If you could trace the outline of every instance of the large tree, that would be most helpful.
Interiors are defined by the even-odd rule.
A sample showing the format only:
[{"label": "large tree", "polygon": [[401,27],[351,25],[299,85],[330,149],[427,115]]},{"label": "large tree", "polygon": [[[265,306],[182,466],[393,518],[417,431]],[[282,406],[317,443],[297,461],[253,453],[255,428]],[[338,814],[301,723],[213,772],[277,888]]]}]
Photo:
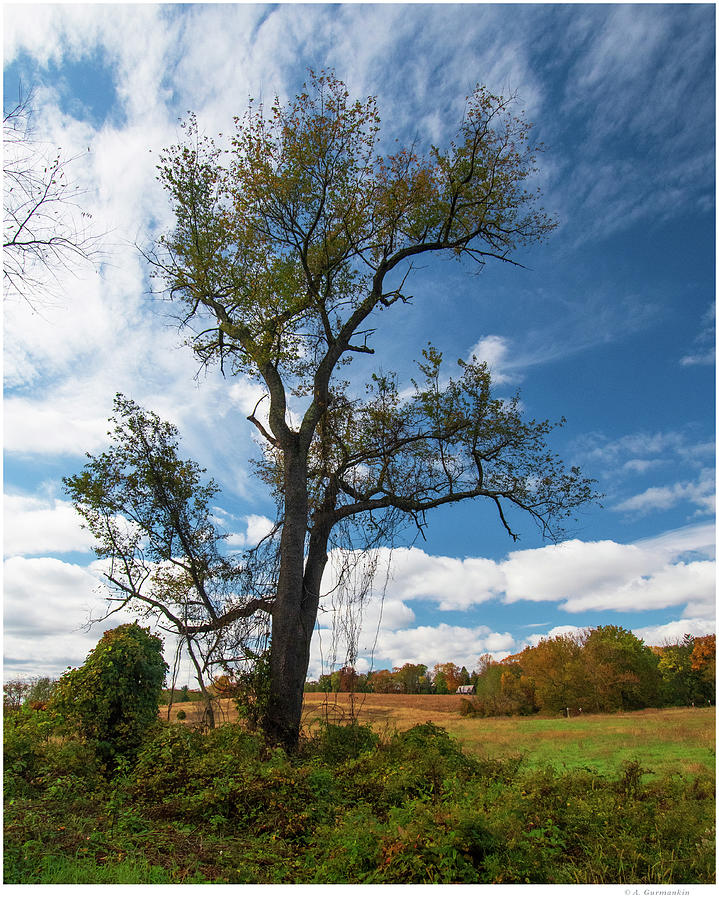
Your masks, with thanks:
[{"label": "large tree", "polygon": [[[205,620],[187,627],[216,629],[262,611],[270,617],[269,686],[263,725],[269,737],[291,747],[297,742],[304,685],[328,553],[333,546],[348,549],[390,543],[398,528],[408,524],[423,528],[429,510],[464,500],[483,497],[495,508],[502,526],[516,539],[509,513],[513,507],[531,516],[551,538],[558,536],[563,519],[593,496],[591,484],[575,469],[567,470],[545,445],[551,423],[523,420],[519,401],[493,397],[487,365],[475,359],[460,362],[453,377],[445,375],[440,352],[431,346],[424,348],[412,387],[403,390],[393,374],[374,372],[365,391],[345,373],[351,359],[373,354],[372,337],[377,328],[399,327],[415,262],[436,253],[482,265],[490,259],[513,264],[516,249],[543,238],[553,227],[529,187],[535,168],[528,126],[507,101],[478,87],[468,99],[456,139],[445,149],[408,147],[381,156],[378,116],[374,99],[352,102],[343,84],[330,74],[311,75],[309,87],[292,101],[266,109],[251,102],[226,151],[201,133],[193,116],[185,123],[186,139],[165,153],[159,174],[174,204],[175,226],[148,255],[169,296],[179,304],[195,351],[204,364],[218,364],[226,376],[246,375],[263,385],[265,396],[249,417],[265,447],[259,471],[273,489],[277,500],[276,571],[270,595],[224,592],[222,601],[202,598],[203,580],[188,576]],[[89,484],[74,494],[80,512],[102,508],[102,495]],[[135,583],[115,570],[115,579],[128,598],[139,599]],[[105,514],[103,527],[112,527],[113,517]],[[189,565],[176,555],[174,565]]]}]

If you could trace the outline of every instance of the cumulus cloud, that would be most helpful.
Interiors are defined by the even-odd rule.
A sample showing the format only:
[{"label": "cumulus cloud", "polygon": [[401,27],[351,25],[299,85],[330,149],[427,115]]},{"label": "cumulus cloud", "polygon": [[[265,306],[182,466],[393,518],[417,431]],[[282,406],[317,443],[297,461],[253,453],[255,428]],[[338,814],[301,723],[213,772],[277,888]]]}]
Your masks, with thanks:
[{"label": "cumulus cloud", "polygon": [[534,633],[529,635],[526,639],[525,643],[529,646],[537,646],[542,640],[550,640],[556,637],[567,635],[575,635],[579,637],[587,630],[586,626],[565,625],[555,627],[544,633]]},{"label": "cumulus cloud", "polygon": [[[606,540],[589,542],[574,539],[538,548],[514,551],[500,562],[483,558],[460,559],[430,555],[417,548],[401,548],[381,551],[375,591],[377,597],[389,567],[390,577],[385,590],[385,597],[402,603],[421,600],[429,601],[444,611],[462,611],[491,600],[501,599],[506,603],[525,601],[560,603],[568,611],[595,609],[650,609],[698,601],[713,596],[713,525],[700,525],[677,530],[650,540],[629,544]],[[334,578],[329,571],[322,587],[330,593]],[[690,558],[710,555],[712,559]]]},{"label": "cumulus cloud", "polygon": [[[4,562],[4,678],[48,676],[59,677],[66,668],[81,665],[106,630],[137,619],[137,614],[124,612],[115,613],[106,621],[97,621],[109,611],[101,578],[103,565],[100,561],[82,565],[66,562],[50,557],[28,557],[12,556]],[[166,660],[172,660],[177,644],[171,636],[164,636],[164,655]],[[178,683],[190,683],[194,676],[186,659],[180,669]]]},{"label": "cumulus cloud", "polygon": [[87,531],[82,528],[82,521],[70,503],[53,498],[45,499],[18,494],[4,494],[3,509],[5,522],[4,553],[11,556],[51,553],[86,552],[90,550],[92,541]]},{"label": "cumulus cloud", "polygon": [[[66,667],[80,665],[107,626],[94,626],[89,632],[84,629],[92,610],[100,611],[104,606],[96,592],[99,586],[99,580],[88,568],[47,557],[33,558],[11,557],[4,564],[4,678],[41,675],[57,677]],[[120,617],[111,627],[115,627],[124,620]]]},{"label": "cumulus cloud", "polygon": [[269,534],[275,524],[272,520],[265,516],[255,514],[252,514],[242,517],[246,523],[246,527],[244,531],[240,532],[234,532],[228,535],[227,542],[230,546],[245,547],[254,547],[265,537]]},{"label": "cumulus cloud", "polygon": [[716,620],[712,617],[705,618],[685,618],[660,625],[632,629],[634,634],[650,646],[659,646],[680,642],[686,634],[691,634],[694,638],[714,633],[716,629]]}]

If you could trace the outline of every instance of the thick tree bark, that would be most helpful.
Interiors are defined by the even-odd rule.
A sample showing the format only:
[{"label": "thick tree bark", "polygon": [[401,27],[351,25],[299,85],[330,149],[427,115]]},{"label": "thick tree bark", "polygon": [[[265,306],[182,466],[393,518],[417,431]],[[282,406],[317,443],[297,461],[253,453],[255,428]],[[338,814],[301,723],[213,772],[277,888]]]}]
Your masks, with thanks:
[{"label": "thick tree bark", "polygon": [[308,528],[307,467],[306,454],[301,452],[296,445],[285,449],[284,504],[284,522],[281,539],[281,559],[276,598],[273,605],[269,695],[262,728],[270,740],[292,750],[296,746],[299,736],[304,686],[309,658],[309,651],[314,621],[308,622],[304,607],[305,542]]},{"label": "thick tree bark", "polygon": [[285,456],[285,518],[281,541],[281,560],[276,599],[273,606],[269,698],[262,728],[269,739],[291,750],[295,748],[299,739],[304,688],[310,656],[310,647],[318,611],[321,582],[327,560],[327,547],[331,526],[329,517],[315,523],[311,530],[305,559],[305,542],[308,534],[307,467],[306,458],[300,453],[287,452]]}]

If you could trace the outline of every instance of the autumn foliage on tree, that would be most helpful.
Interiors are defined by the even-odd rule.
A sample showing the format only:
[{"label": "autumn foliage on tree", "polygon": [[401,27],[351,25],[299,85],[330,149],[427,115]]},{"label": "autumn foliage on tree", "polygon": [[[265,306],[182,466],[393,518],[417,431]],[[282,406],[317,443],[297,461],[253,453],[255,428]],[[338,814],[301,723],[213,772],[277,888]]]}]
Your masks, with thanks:
[{"label": "autumn foliage on tree", "polygon": [[701,637],[695,638],[691,656],[691,666],[692,670],[698,673],[703,680],[709,684],[715,684],[716,643],[716,639],[714,634]]},{"label": "autumn foliage on tree", "polygon": [[[488,657],[480,658],[475,679],[477,696],[470,711],[484,715],[526,714],[539,711],[581,710],[585,712],[609,712],[667,705],[687,705],[693,702],[713,702],[715,636],[695,638],[688,636],[679,644],[656,648],[646,646],[642,640],[624,628],[610,625],[554,636],[497,662]],[[692,670],[692,659],[697,661],[698,669]]]},{"label": "autumn foliage on tree", "polygon": [[[379,365],[363,389],[347,368],[354,358],[373,355],[372,334],[390,326],[401,339],[402,313],[420,263],[437,254],[481,266],[490,261],[514,263],[518,248],[541,240],[554,228],[530,186],[536,156],[528,125],[507,100],[479,87],[469,96],[455,139],[444,149],[414,145],[380,153],[380,121],[374,98],[353,101],[341,81],[322,72],[295,98],[267,109],[252,102],[224,148],[203,134],[194,115],[185,124],[185,139],[164,154],[159,175],[173,205],[175,225],[147,255],[165,295],[174,301],[201,363],[219,366],[228,378],[242,374],[260,384],[265,396],[248,417],[264,447],[258,470],[277,499],[277,521],[260,557],[248,557],[244,565],[253,571],[240,592],[224,588],[221,577],[195,577],[178,554],[163,568],[160,598],[115,574],[117,593],[135,605],[163,603],[185,643],[201,652],[201,634],[214,662],[242,657],[227,638],[214,645],[208,635],[236,634],[248,662],[253,653],[241,620],[269,620],[269,686],[263,720],[267,737],[292,748],[298,740],[303,690],[328,554],[334,549],[351,563],[353,550],[390,545],[403,528],[423,528],[431,509],[476,498],[491,505],[509,535],[519,537],[511,512],[533,519],[550,539],[560,535],[563,521],[594,496],[593,486],[577,469],[566,469],[545,444],[553,423],[523,419],[519,398],[495,398],[487,365],[480,360],[459,361],[452,376],[436,347],[417,348],[418,371],[409,391]],[[80,513],[113,528],[101,490],[89,481],[73,496]],[[188,589],[196,619],[186,624],[176,609],[182,598],[174,577]],[[187,464],[178,459],[174,467],[151,466],[176,484]],[[237,581],[238,567],[224,569],[227,585]],[[164,504],[161,477],[154,493]],[[152,440],[146,454],[156,459]]]}]

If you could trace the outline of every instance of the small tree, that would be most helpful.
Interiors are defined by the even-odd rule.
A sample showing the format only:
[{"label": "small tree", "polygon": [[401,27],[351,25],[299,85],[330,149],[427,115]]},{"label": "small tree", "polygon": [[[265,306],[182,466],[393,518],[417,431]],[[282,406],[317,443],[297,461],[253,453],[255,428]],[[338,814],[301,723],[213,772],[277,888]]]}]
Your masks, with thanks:
[{"label": "small tree", "polygon": [[40,677],[35,679],[29,692],[27,698],[27,703],[36,708],[44,708],[51,700],[55,689],[57,685],[57,680],[46,677]]},{"label": "small tree", "polygon": [[162,656],[162,640],[136,623],[122,625],[106,632],[81,667],[69,670],[60,679],[50,707],[62,717],[68,727],[74,728],[87,740],[95,745],[101,758],[110,763],[119,756],[132,757],[139,747],[146,731],[157,719],[160,695],[168,667]]}]

